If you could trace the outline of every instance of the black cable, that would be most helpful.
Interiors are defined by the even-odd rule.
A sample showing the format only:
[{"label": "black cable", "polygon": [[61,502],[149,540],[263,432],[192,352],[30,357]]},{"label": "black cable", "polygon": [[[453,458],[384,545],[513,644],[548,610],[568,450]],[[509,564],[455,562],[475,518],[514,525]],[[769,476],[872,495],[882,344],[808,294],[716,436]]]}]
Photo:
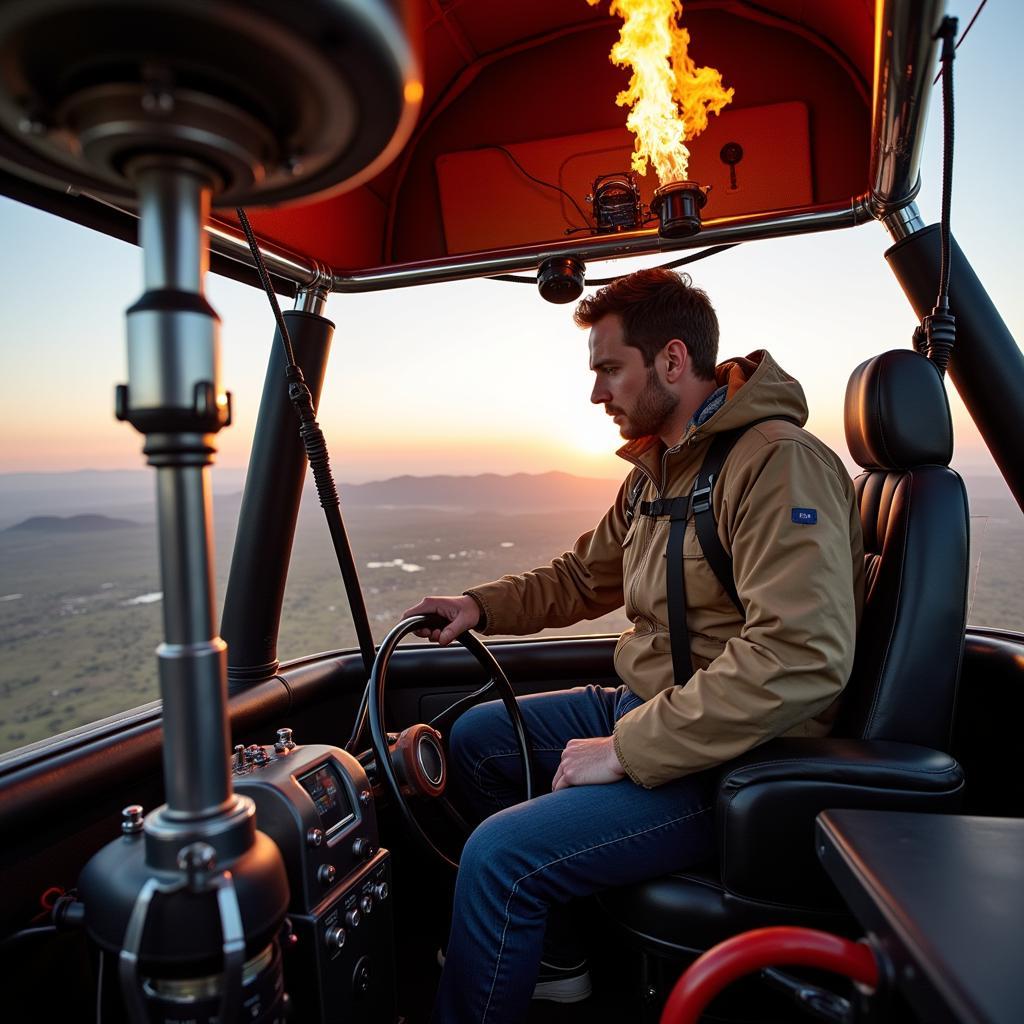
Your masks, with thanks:
[{"label": "black cable", "polygon": [[942,64],[944,129],[942,195],[940,230],[940,281],[935,305],[930,314],[923,317],[921,324],[914,332],[913,345],[915,350],[927,356],[944,376],[955,344],[956,323],[949,307],[949,285],[951,265],[951,233],[950,229],[954,135],[953,61],[955,57],[958,20],[945,16],[935,37],[942,40],[941,60]]},{"label": "black cable", "polygon": [[284,320],[267,270],[246,213],[243,208],[235,208],[255,262],[258,275],[270,302],[282,339],[289,368],[296,366],[292,344],[286,322]]},{"label": "black cable", "polygon": [[[979,16],[986,4],[988,0],[981,0],[981,2],[971,18],[966,28],[956,43],[956,50],[963,43]],[[933,86],[938,83],[942,75],[941,69],[933,81]]]},{"label": "black cable", "polygon": [[[734,242],[711,247],[689,256],[660,265],[654,269],[674,269],[720,253],[735,247],[742,243]],[[490,280],[537,285],[537,278],[523,275],[496,275],[489,278]],[[606,285],[613,282],[623,275],[615,277],[596,279],[588,279],[584,282],[586,287]]]},{"label": "black cable", "polygon": [[[674,269],[723,252],[735,247],[741,243],[726,243],[703,250],[698,253],[659,265],[656,269]],[[585,281],[586,286],[600,286],[609,284],[619,279],[622,275],[612,277]]]},{"label": "black cable", "polygon": [[952,67],[955,56],[954,40],[957,28],[957,19],[946,17],[939,31],[943,41],[942,62],[944,131],[941,221],[941,262],[939,291],[936,306],[947,309],[950,271],[950,225],[953,157],[954,153],[954,104]]},{"label": "black cable", "polygon": [[369,680],[364,688],[351,733],[343,748],[348,753],[356,753],[354,747],[364,731],[367,720],[368,705],[370,684]]},{"label": "black cable", "polygon": [[[590,230],[597,230],[575,198],[568,192],[559,186],[536,177],[528,172],[511,152],[504,146],[493,144],[479,147],[481,149],[495,149],[505,154],[525,177],[544,187],[552,189],[559,192],[569,199]],[[583,230],[576,227],[574,230]]]},{"label": "black cable", "polygon": [[27,938],[44,935],[53,935],[57,933],[57,929],[55,925],[50,924],[26,928],[5,937],[0,943],[0,952],[6,952],[10,947]]}]

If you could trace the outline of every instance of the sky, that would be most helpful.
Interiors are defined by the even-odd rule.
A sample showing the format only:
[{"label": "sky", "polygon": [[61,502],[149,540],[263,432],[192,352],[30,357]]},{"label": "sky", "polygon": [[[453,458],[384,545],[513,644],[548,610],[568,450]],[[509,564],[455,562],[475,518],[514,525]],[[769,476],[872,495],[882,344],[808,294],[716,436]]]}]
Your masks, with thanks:
[{"label": "sky", "polygon": [[[618,478],[626,466],[612,454],[621,441],[602,408],[589,405],[586,335],[572,324],[571,307],[547,304],[531,286],[478,280],[361,295],[332,295],[326,313],[337,325],[320,412],[338,481],[359,482],[402,474],[569,471],[580,475]],[[114,384],[125,380],[124,310],[142,293],[141,253],[131,246],[0,197],[0,275],[5,323],[0,391],[0,473],[143,467],[140,436],[112,416]],[[804,385],[811,411],[808,426],[848,460],[840,416],[846,381],[856,364],[886,348],[907,347],[916,319],[882,256],[891,241],[883,226],[874,223],[828,234],[747,244],[689,268],[716,304],[722,328],[720,358],[765,348]],[[1019,99],[1024,93],[1024,69],[1019,54],[1024,8],[1017,0],[990,0],[954,62],[957,114],[952,229],[1016,338],[1024,338],[1024,292],[1020,287],[1020,226],[1024,221],[1024,198],[1017,184],[1024,170]],[[223,320],[222,384],[233,393],[236,422],[218,436],[218,466],[239,470],[246,464],[274,327],[263,292],[209,274],[206,294]],[[926,223],[938,220],[941,176],[941,92],[932,93],[918,202]],[[974,475],[998,472],[953,388],[949,388],[956,435],[955,467]],[[587,267],[592,276],[606,276],[664,261],[651,257]],[[949,4],[963,31],[978,3]]]}]

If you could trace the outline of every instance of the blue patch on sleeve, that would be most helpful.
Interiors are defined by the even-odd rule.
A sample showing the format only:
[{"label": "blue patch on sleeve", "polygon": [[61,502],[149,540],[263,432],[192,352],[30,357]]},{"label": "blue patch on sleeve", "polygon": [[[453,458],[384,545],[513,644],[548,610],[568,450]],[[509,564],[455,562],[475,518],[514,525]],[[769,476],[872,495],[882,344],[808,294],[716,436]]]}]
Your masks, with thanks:
[{"label": "blue patch on sleeve", "polygon": [[792,508],[792,522],[801,525],[812,525],[817,523],[817,510],[812,508]]}]

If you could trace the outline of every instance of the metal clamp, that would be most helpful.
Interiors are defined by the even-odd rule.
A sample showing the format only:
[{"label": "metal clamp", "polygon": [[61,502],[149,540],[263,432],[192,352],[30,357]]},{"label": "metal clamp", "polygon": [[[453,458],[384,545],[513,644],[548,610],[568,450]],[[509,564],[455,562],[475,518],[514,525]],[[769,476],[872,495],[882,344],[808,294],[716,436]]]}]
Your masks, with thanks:
[{"label": "metal clamp", "polygon": [[223,987],[221,1001],[216,1019],[223,1024],[233,1021],[241,1000],[242,980],[246,943],[239,900],[231,871],[213,872],[216,864],[215,850],[208,844],[199,842],[185,847],[178,854],[178,865],[185,875],[182,879],[167,883],[151,876],[143,885],[130,915],[119,960],[118,972],[123,996],[130,1020],[135,1024],[148,1024],[149,1017],[144,1001],[138,972],[141,946],[148,914],[157,895],[170,896],[188,889],[195,893],[214,892],[217,900],[222,936],[223,970]]}]

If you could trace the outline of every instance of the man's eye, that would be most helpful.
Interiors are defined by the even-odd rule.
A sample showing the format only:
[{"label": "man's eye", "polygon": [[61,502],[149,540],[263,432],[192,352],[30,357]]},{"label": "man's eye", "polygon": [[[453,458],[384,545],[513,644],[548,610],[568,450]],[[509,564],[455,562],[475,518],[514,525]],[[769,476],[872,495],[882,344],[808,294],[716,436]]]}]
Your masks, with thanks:
[{"label": "man's eye", "polygon": [[614,374],[618,371],[618,367],[604,367],[604,373],[609,376]]}]

